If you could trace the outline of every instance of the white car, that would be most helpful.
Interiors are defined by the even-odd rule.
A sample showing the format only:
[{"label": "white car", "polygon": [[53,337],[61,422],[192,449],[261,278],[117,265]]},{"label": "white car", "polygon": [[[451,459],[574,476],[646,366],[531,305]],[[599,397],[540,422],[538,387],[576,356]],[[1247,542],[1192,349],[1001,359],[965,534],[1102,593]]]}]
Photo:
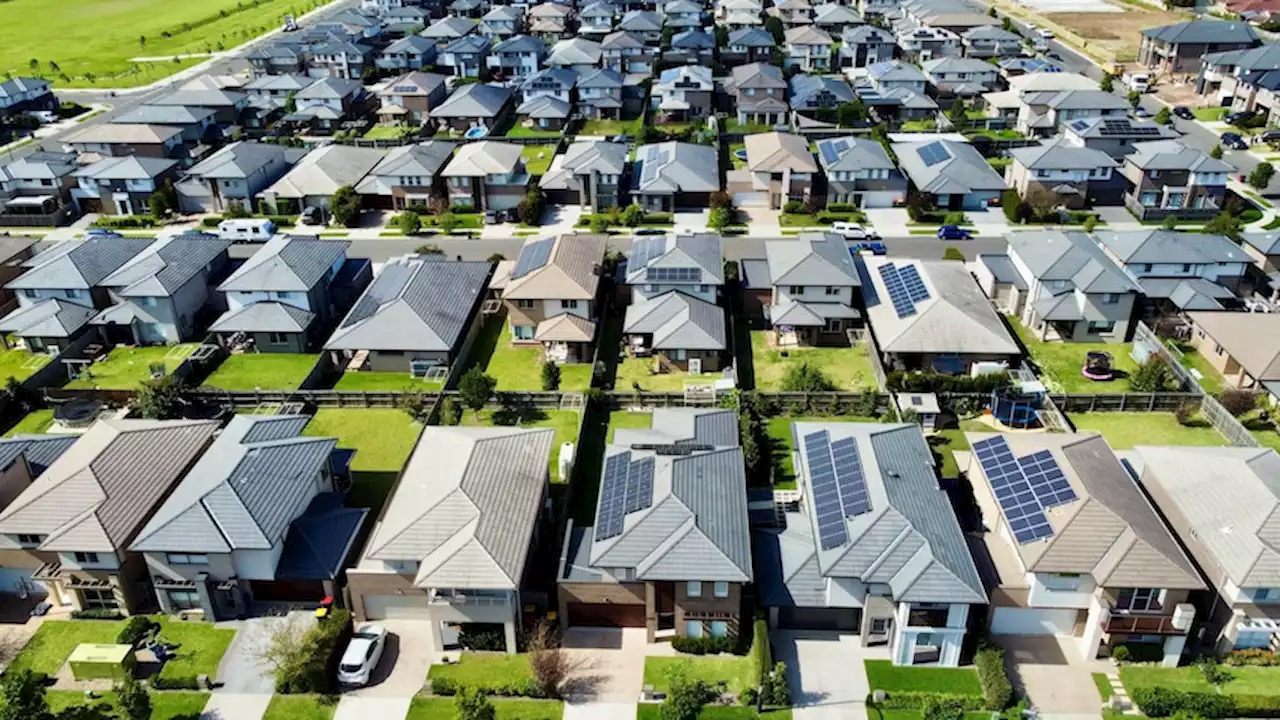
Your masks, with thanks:
[{"label": "white car", "polygon": [[1046,28],[1039,28],[1035,31],[1040,37],[1047,40],[1049,39],[1053,39],[1055,36],[1054,32],[1050,29]]},{"label": "white car", "polygon": [[879,236],[872,232],[869,232],[859,224],[851,222],[833,222],[830,228],[830,232],[841,235],[846,240],[856,240],[878,239]]},{"label": "white car", "polygon": [[378,625],[368,624],[359,627],[355,632],[342,656],[338,671],[339,684],[356,686],[368,685],[373,671],[377,666],[386,644],[387,629]]}]

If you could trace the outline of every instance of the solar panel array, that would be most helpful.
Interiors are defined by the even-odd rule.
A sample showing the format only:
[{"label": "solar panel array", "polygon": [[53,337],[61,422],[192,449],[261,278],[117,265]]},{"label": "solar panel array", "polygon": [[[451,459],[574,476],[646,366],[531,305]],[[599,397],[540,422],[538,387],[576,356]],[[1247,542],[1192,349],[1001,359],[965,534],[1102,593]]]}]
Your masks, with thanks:
[{"label": "solar panel array", "polygon": [[832,456],[835,468],[837,485],[840,491],[842,504],[846,517],[853,517],[869,512],[871,508],[866,481],[857,444],[853,438],[844,438],[831,444]]},{"label": "solar panel array", "polygon": [[805,435],[804,445],[813,495],[814,511],[818,526],[819,542],[822,549],[827,550],[843,546],[848,540],[846,520],[870,511],[871,507],[860,457],[855,441],[850,437],[832,443],[826,430]]},{"label": "solar panel array", "polygon": [[921,159],[928,168],[951,159],[952,155],[941,143],[936,141],[922,147],[917,151]]},{"label": "solar panel array", "polygon": [[1100,134],[1104,136],[1118,136],[1158,137],[1162,134],[1157,127],[1136,125],[1125,119],[1108,119],[1103,121]]},{"label": "solar panel array", "polygon": [[609,457],[606,461],[600,489],[600,507],[596,521],[594,537],[597,542],[621,535],[623,529],[625,516],[630,513],[650,507],[653,500],[654,458],[648,457],[633,462],[628,451]]},{"label": "solar panel array", "polygon": [[665,252],[666,246],[666,235],[657,237],[645,237],[637,238],[633,243],[629,261],[630,266],[637,268],[645,267],[651,261]]},{"label": "solar panel array", "polygon": [[646,280],[653,282],[698,282],[701,278],[701,272],[700,268],[682,267],[659,267],[647,269]]},{"label": "solar panel array", "polygon": [[905,318],[916,314],[916,303],[930,298],[931,296],[920,275],[918,269],[913,265],[896,266],[891,263],[886,263],[878,268],[895,311],[899,318]]},{"label": "solar panel array", "polygon": [[554,243],[554,238],[547,238],[524,244],[511,274],[511,279],[519,278],[546,265],[549,260]]},{"label": "solar panel array", "polygon": [[1003,436],[974,442],[973,449],[986,475],[1017,542],[1025,544],[1053,536],[1054,532],[1048,521],[1044,510],[1078,499],[1050,451],[1044,450],[1016,459]]},{"label": "solar panel array", "polygon": [[820,143],[819,148],[823,161],[829,164],[834,162],[849,148],[851,144],[849,140],[845,138],[838,138]]}]

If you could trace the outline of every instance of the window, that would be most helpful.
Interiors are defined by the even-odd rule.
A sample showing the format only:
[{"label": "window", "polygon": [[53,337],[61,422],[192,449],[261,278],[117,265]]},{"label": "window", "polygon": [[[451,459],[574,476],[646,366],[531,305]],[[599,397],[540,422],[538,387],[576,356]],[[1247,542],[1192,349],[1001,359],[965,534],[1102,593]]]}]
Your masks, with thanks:
[{"label": "window", "polygon": [[802,295],[805,289],[801,286],[790,286],[788,294],[793,295]]},{"label": "window", "polygon": [[1036,171],[1037,177],[1046,178],[1050,176],[1050,170],[1041,169]]},{"label": "window", "polygon": [[167,553],[167,560],[170,564],[181,565],[208,565],[208,555],[200,554],[171,553]]},{"label": "window", "polygon": [[561,309],[577,309],[579,300],[561,300]]},{"label": "window", "polygon": [[842,321],[839,319],[827,319],[824,326],[824,332],[829,332],[836,333],[841,331],[842,327]]},{"label": "window", "polygon": [[197,591],[177,590],[167,590],[170,607],[174,610],[185,610],[200,609],[201,605]]},{"label": "window", "polygon": [[1186,273],[1191,271],[1191,264],[1184,263],[1183,265],[1182,263],[1182,272]]},{"label": "window", "polygon": [[1164,590],[1149,588],[1126,588],[1119,591],[1116,605],[1118,609],[1136,612],[1155,612],[1160,611],[1163,605]]},{"label": "window", "polygon": [[521,340],[534,340],[535,326],[513,326],[513,333],[516,339]]},{"label": "window", "polygon": [[702,583],[699,581],[688,581],[687,583],[686,594],[690,597],[701,597],[702,593]]},{"label": "window", "polygon": [[287,336],[285,333],[271,332],[268,335],[268,340],[270,344],[279,345],[287,344]]},{"label": "window", "polygon": [[1215,354],[1219,356],[1223,355],[1225,351],[1223,347],[1219,344],[1215,344]]},{"label": "window", "polygon": [[1153,269],[1153,265],[1149,263],[1145,263],[1147,264],[1143,264],[1143,272],[1151,272]]},{"label": "window", "polygon": [[42,541],[44,536],[36,534],[17,534],[17,542],[25,547],[31,547],[38,546]]},{"label": "window", "polygon": [[1252,590],[1252,599],[1256,602],[1280,602],[1280,588],[1256,588]]},{"label": "window", "polygon": [[687,356],[686,350],[682,349],[673,349],[668,353],[671,360],[676,361],[682,361],[686,360]]},{"label": "window", "polygon": [[534,300],[528,299],[516,299],[516,305],[517,309],[530,310],[534,308],[535,304]]},{"label": "window", "polygon": [[700,293],[708,293],[710,288],[709,285],[701,284],[703,285],[699,285],[697,291]]},{"label": "window", "polygon": [[883,618],[877,618],[872,620],[871,627],[871,633],[878,635],[886,634],[888,630],[888,620]]},{"label": "window", "polygon": [[141,307],[155,307],[157,303],[157,298],[153,297],[140,297],[139,300]]},{"label": "window", "polygon": [[700,621],[686,621],[685,633],[687,637],[694,638],[699,638],[703,637],[703,623]]},{"label": "window", "polygon": [[839,288],[831,286],[826,286],[823,293],[827,296],[833,296],[839,294]]},{"label": "window", "polygon": [[1088,324],[1088,333],[1105,333],[1112,332],[1115,327],[1115,321],[1090,321]]},{"label": "window", "polygon": [[114,609],[118,607],[115,596],[113,591],[107,590],[85,589],[79,591],[83,600],[82,605],[84,609]]},{"label": "window", "polygon": [[97,564],[99,561],[99,557],[97,552],[74,552],[74,558],[78,563]]},{"label": "window", "polygon": [[709,636],[718,638],[727,636],[728,628],[728,622],[723,620],[714,620],[709,623]]},{"label": "window", "polygon": [[1106,305],[1113,305],[1119,303],[1119,295],[1115,293],[1106,293],[1103,297],[1102,303]]},{"label": "window", "polygon": [[729,586],[728,582],[722,581],[715,581],[713,585],[713,595],[717,598],[727,598],[729,594]]},{"label": "window", "polygon": [[23,295],[28,298],[35,298],[38,296],[38,292],[33,289],[23,289]]},{"label": "window", "polygon": [[71,299],[75,299],[80,297],[81,291],[77,289],[67,289],[65,292],[67,298]]}]

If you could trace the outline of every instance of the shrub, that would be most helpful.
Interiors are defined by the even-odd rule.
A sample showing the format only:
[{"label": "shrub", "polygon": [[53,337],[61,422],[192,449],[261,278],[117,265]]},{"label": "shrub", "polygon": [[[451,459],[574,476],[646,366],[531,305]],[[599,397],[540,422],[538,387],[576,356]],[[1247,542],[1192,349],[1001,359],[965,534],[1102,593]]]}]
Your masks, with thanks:
[{"label": "shrub", "polygon": [[543,693],[549,697],[557,697],[561,684],[567,679],[572,667],[570,660],[560,647],[560,641],[554,624],[544,620],[539,623],[526,641],[530,669],[537,684]]},{"label": "shrub", "polygon": [[1280,665],[1280,656],[1269,650],[1258,648],[1251,649],[1235,650],[1228,654],[1225,660],[1226,664],[1232,666],[1260,666],[1267,667]]},{"label": "shrub", "polygon": [[543,363],[541,370],[541,385],[543,391],[555,391],[559,389],[561,381],[561,369],[555,362],[548,360]]},{"label": "shrub", "polygon": [[642,206],[634,203],[621,210],[619,217],[621,223],[628,227],[636,227],[645,221],[646,213]]},{"label": "shrub", "polygon": [[1127,645],[1114,645],[1111,650],[1111,659],[1119,664],[1127,661],[1130,659],[1130,651]]},{"label": "shrub", "polygon": [[495,710],[485,694],[472,690],[464,690],[455,697],[454,704],[456,719],[461,720],[495,720]]},{"label": "shrub", "polygon": [[1252,391],[1229,388],[1224,390],[1219,398],[1220,403],[1233,417],[1239,417],[1253,410],[1257,406],[1258,394]]},{"label": "shrub", "polygon": [[763,696],[762,700],[767,705],[777,707],[786,707],[791,705],[791,701],[785,663],[777,662],[773,667],[772,671],[766,674],[762,681]]},{"label": "shrub", "polygon": [[[803,202],[796,200],[792,200],[785,203],[783,210],[784,213],[795,214],[803,213],[805,208]],[[828,209],[834,210],[834,206]]]},{"label": "shrub", "polygon": [[890,391],[960,393],[989,393],[993,390],[1006,384],[1007,380],[1002,373],[991,373],[975,376],[956,376],[930,371],[908,371],[896,370],[887,374],[886,386]]},{"label": "shrub", "polygon": [[1013,702],[1013,688],[1005,669],[1003,650],[996,648],[984,648],[976,652],[973,660],[982,691],[985,710],[995,712],[1005,709]]},{"label": "shrub", "polygon": [[748,707],[755,706],[759,697],[759,693],[755,687],[747,687],[740,692],[738,696],[738,701],[740,705]]},{"label": "shrub", "polygon": [[473,690],[496,696],[513,697],[545,698],[546,696],[533,678],[525,678],[508,680],[494,679],[487,679],[480,685],[461,685],[450,677],[438,676],[429,678],[429,682],[432,694],[443,696],[452,696],[464,691]]},{"label": "shrub", "polygon": [[678,652],[697,655],[728,653],[733,651],[737,643],[736,638],[726,637],[697,637],[677,636],[671,640],[671,647]]},{"label": "shrub", "polygon": [[898,691],[892,693],[888,693],[886,699],[879,706],[884,709],[897,710],[921,710],[931,703],[957,703],[966,711],[979,711],[983,709],[984,701],[980,697],[921,691]]},{"label": "shrub", "polygon": [[752,663],[752,672],[753,678],[761,679],[768,668],[772,667],[771,649],[769,644],[767,620],[758,619],[753,622],[753,639],[750,651],[750,656]]},{"label": "shrub", "polygon": [[677,675],[671,678],[667,698],[660,708],[660,720],[695,720],[700,715],[703,706],[711,701],[716,697],[716,692],[703,680],[688,681],[683,676]]},{"label": "shrub", "polygon": [[1018,207],[1022,200],[1015,189],[1006,189],[1002,195],[1002,209],[1008,222],[1012,224],[1018,224],[1020,220],[1018,213]]},{"label": "shrub", "polygon": [[109,609],[96,608],[92,609],[71,611],[71,618],[76,619],[103,620],[117,621],[123,619],[124,616],[117,610]]},{"label": "shrub", "polygon": [[818,368],[805,361],[789,366],[781,384],[782,390],[786,392],[815,392],[832,391],[836,389],[830,379]]},{"label": "shrub", "polygon": [[[1160,686],[1141,686],[1130,690],[1130,697],[1142,712],[1149,717],[1167,717],[1180,712],[1190,712],[1206,718],[1220,718],[1237,717],[1241,708],[1236,707],[1240,697],[1203,692],[1188,692]],[[1252,713],[1247,714],[1252,717],[1261,717]],[[1280,698],[1271,698],[1273,703]]]},{"label": "shrub", "polygon": [[1160,357],[1152,355],[1149,359],[1142,363],[1130,378],[1130,389],[1135,392],[1161,392],[1177,390],[1180,384],[1179,380],[1170,368]]},{"label": "shrub", "polygon": [[275,669],[275,691],[281,694],[330,693],[335,690],[337,666],[343,651],[352,633],[351,612],[344,609],[333,609],[328,616],[305,634],[299,643],[298,652],[292,652],[281,658]]},{"label": "shrub", "polygon": [[115,640],[119,644],[135,646],[141,640],[159,628],[159,624],[145,616],[131,616]]},{"label": "shrub", "polygon": [[463,411],[463,407],[455,397],[446,397],[443,402],[441,410],[441,424],[448,426],[455,426],[460,423]]},{"label": "shrub", "polygon": [[923,706],[923,720],[962,720],[965,712],[964,704],[953,699],[932,699]]},{"label": "shrub", "polygon": [[1208,683],[1215,686],[1220,686],[1230,681],[1233,676],[1231,672],[1219,664],[1216,658],[1208,656],[1203,656],[1197,660],[1196,665],[1197,668]]},{"label": "shrub", "polygon": [[154,217],[143,215],[135,215],[131,216],[107,216],[101,217],[93,223],[93,227],[122,229],[139,228],[148,228],[152,227],[157,223]]},{"label": "shrub", "polygon": [[152,687],[159,690],[201,690],[198,679],[195,675],[165,675],[162,673],[151,678],[150,682]]},{"label": "shrub", "polygon": [[407,211],[395,218],[396,225],[404,235],[413,235],[419,232],[421,228],[421,218],[418,213],[411,211]]},{"label": "shrub", "polygon": [[469,650],[476,651],[505,651],[506,647],[505,632],[502,625],[491,623],[462,623],[458,636],[459,645]]},{"label": "shrub", "polygon": [[965,222],[965,216],[963,212],[949,212],[944,215],[943,224],[950,225],[959,225]]},{"label": "shrub", "polygon": [[827,205],[827,210],[833,212],[858,212],[858,208],[854,205],[850,203],[832,203]]},{"label": "shrub", "polygon": [[603,233],[607,231],[609,226],[609,218],[605,215],[597,213],[591,216],[589,220],[589,228],[594,233]]},{"label": "shrub", "polygon": [[1156,644],[1134,643],[1127,643],[1113,647],[1112,658],[1117,659],[1115,655],[1116,649],[1122,647],[1124,658],[1118,662],[1128,661],[1137,663],[1158,662],[1163,659],[1163,645]]}]

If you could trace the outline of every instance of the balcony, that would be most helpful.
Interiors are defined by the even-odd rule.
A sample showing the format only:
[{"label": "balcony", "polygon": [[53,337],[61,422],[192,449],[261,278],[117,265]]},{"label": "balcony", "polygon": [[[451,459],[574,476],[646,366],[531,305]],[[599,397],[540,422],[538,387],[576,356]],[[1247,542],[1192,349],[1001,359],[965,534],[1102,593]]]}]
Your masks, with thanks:
[{"label": "balcony", "polygon": [[492,607],[505,606],[509,604],[508,599],[505,595],[499,596],[484,594],[477,594],[454,591],[436,590],[431,593],[429,603],[436,605],[469,606],[487,606]]},{"label": "balcony", "polygon": [[1174,617],[1159,615],[1133,615],[1111,614],[1103,619],[1102,623],[1103,631],[1108,634],[1157,635],[1186,635],[1189,631],[1189,623],[1184,627],[1177,627]]}]

